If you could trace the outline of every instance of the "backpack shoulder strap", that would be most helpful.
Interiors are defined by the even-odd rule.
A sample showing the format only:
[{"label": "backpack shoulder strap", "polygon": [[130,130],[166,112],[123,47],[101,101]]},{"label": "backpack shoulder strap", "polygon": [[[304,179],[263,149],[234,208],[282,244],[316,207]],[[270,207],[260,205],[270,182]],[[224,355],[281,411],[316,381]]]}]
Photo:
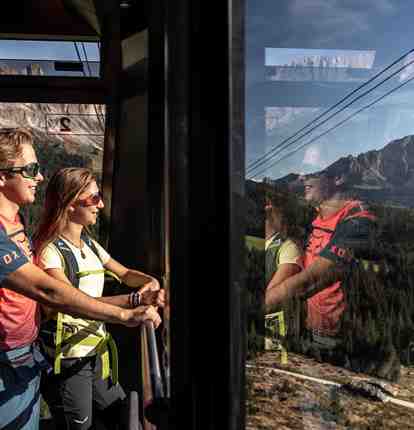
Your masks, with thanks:
[{"label": "backpack shoulder strap", "polygon": [[[104,264],[99,253],[94,241],[92,239],[87,233],[83,231],[81,235],[81,239],[85,242],[94,253],[95,254],[102,264],[103,267],[105,265]],[[117,275],[104,267],[103,269],[102,269],[105,274],[105,278],[107,281],[107,277],[114,278],[117,282],[122,283],[122,282],[118,275]],[[77,272],[77,274],[78,278],[92,274],[101,272],[100,270],[96,271],[97,270],[93,270],[91,271],[87,271]]]},{"label": "backpack shoulder strap", "polygon": [[345,216],[341,221],[341,222],[349,220],[353,218],[367,218],[372,221],[376,221],[376,218],[374,214],[370,212],[368,208],[361,202],[358,202],[358,204],[354,206],[347,212]]},{"label": "backpack shoulder strap", "polygon": [[102,263],[102,260],[95,244],[91,237],[90,238],[89,234],[84,231],[82,231],[81,238],[93,252],[98,258]]},{"label": "backpack shoulder strap", "polygon": [[75,257],[72,251],[62,239],[58,238],[53,242],[53,244],[62,257],[62,261],[64,264],[64,272],[68,279],[75,288],[79,288],[79,279],[77,275],[76,275],[79,270],[79,267]]}]

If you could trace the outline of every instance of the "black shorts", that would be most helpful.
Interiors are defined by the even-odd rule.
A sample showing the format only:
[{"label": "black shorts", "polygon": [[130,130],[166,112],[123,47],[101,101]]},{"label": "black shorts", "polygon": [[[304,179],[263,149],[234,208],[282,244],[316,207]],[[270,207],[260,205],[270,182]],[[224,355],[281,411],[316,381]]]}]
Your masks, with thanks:
[{"label": "black shorts", "polygon": [[120,428],[121,416],[125,407],[125,393],[120,384],[113,385],[110,378],[103,380],[101,375],[102,369],[101,359],[98,355],[89,357],[61,360],[61,373],[57,375],[43,375],[41,385],[41,393],[48,405],[55,422],[56,428],[72,430],[85,430],[91,427],[93,420],[93,412],[95,408],[101,411],[106,411],[104,420],[110,429]]}]

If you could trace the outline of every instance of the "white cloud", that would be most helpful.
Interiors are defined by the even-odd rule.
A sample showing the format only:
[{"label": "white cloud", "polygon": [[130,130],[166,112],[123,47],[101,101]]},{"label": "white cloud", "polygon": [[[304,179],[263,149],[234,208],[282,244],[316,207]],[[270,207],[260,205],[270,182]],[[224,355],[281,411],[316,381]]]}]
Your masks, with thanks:
[{"label": "white cloud", "polygon": [[305,151],[303,159],[303,164],[306,164],[317,167],[321,167],[323,162],[320,150],[321,149],[317,146],[309,146]]},{"label": "white cloud", "polygon": [[344,31],[350,31],[349,35],[358,33],[371,31],[378,18],[382,16],[390,16],[396,12],[396,8],[391,0],[366,0],[362,3],[358,0],[291,0],[289,11],[290,11],[290,16],[294,21],[303,23],[302,31],[313,30],[308,34],[312,34],[313,44],[322,46],[344,38]]}]

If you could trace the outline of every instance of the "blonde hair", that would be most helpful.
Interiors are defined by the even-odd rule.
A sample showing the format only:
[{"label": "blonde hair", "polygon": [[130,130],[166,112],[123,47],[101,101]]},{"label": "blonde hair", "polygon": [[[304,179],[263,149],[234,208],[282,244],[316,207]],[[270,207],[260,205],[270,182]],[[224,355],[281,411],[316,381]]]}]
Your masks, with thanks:
[{"label": "blonde hair", "polygon": [[96,180],[91,170],[84,168],[73,168],[64,168],[56,172],[51,178],[47,186],[43,211],[39,226],[34,236],[34,245],[36,254],[39,255],[46,246],[57,238],[67,224],[68,218],[68,207],[73,204],[92,182]]},{"label": "blonde hair", "polygon": [[25,145],[33,146],[33,137],[31,133],[27,130],[23,128],[0,128],[0,168],[8,168],[12,166],[14,161],[22,155],[23,147]]}]

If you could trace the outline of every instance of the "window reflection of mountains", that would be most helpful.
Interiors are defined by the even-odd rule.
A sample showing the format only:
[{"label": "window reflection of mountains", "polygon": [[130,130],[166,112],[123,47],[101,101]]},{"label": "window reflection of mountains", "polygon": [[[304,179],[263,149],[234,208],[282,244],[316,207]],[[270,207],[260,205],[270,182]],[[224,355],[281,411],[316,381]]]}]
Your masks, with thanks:
[{"label": "window reflection of mountains", "polygon": [[[342,336],[347,340],[343,361],[352,360],[353,370],[393,381],[400,381],[401,367],[414,365],[414,149],[414,136],[408,136],[391,142],[381,150],[368,152],[355,157],[349,156],[338,160],[326,169],[339,175],[344,174],[352,185],[352,196],[370,203],[373,212],[377,215],[379,228],[378,239],[374,250],[380,270],[364,272],[353,272],[347,297],[348,303],[342,326]],[[305,233],[314,216],[301,197],[301,184],[297,175],[292,174],[277,181],[266,180],[267,185],[247,181],[247,235],[263,237],[264,232],[262,205],[266,187],[289,190],[290,195],[297,193],[297,198],[288,200],[298,209],[301,230]],[[264,284],[263,274],[264,251],[251,246],[247,251],[247,292],[249,303],[248,323],[249,337],[249,357],[262,349],[262,320],[261,303]],[[292,300],[284,306],[288,323],[288,336],[284,341],[290,351],[306,355],[309,343],[304,328],[304,308],[302,300]]]},{"label": "window reflection of mountains", "polygon": [[[384,148],[363,153],[355,157],[351,155],[341,158],[325,169],[327,171],[345,175],[352,187],[353,195],[364,200],[381,202],[385,204],[407,207],[414,207],[414,134],[390,142]],[[283,184],[296,191],[300,185],[298,181],[299,175],[291,174],[283,178],[269,182],[279,185]]]}]

